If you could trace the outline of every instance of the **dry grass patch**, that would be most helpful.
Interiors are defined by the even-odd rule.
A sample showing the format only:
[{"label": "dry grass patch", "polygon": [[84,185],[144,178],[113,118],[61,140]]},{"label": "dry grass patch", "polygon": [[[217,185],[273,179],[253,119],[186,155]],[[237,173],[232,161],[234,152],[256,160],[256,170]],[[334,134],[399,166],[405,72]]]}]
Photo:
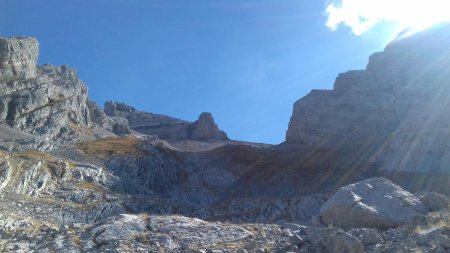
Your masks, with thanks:
[{"label": "dry grass patch", "polygon": [[[224,249],[231,252],[236,252],[240,249],[242,249],[244,245],[242,243],[236,242],[220,242],[215,244],[214,245],[214,246],[210,248],[213,248],[219,250],[224,250]],[[268,252],[272,252],[270,251],[265,251]]]},{"label": "dry grass patch", "polygon": [[46,163],[47,164],[52,164],[57,167],[63,169],[67,168],[71,168],[72,169],[76,167],[76,163],[70,160],[61,160],[49,154],[35,150],[26,150],[18,153],[18,157],[26,160],[41,161]]},{"label": "dry grass patch", "polygon": [[56,158],[48,154],[35,150],[24,150],[26,151],[19,152],[18,155],[21,158],[29,160],[34,160],[51,162],[55,162],[56,160]]},{"label": "dry grass patch", "polygon": [[130,154],[137,155],[143,155],[146,153],[138,147],[141,142],[141,140],[132,135],[129,135],[125,137],[114,137],[101,139],[99,140],[83,142],[77,144],[77,147],[81,150],[87,155],[91,157],[102,159],[115,155],[126,155]]},{"label": "dry grass patch", "polygon": [[147,213],[140,213],[136,215],[141,218],[143,220],[147,222],[149,221],[150,217],[151,216]]},{"label": "dry grass patch", "polygon": [[79,249],[82,249],[84,245],[81,240],[81,238],[79,234],[72,234],[71,237],[72,240]]},{"label": "dry grass patch", "polygon": [[428,224],[424,226],[418,226],[415,228],[415,232],[418,233],[423,233],[431,231],[438,228],[449,228],[450,226],[450,210],[444,210],[442,211],[432,212],[428,214],[427,215]]},{"label": "dry grass patch", "polygon": [[93,127],[84,127],[80,125],[70,121],[69,124],[69,129],[78,133],[89,135],[93,135],[95,134],[93,129],[91,128]]},{"label": "dry grass patch", "polygon": [[81,181],[78,185],[79,188],[84,189],[90,190],[98,192],[105,192],[105,189],[93,183],[89,182]]},{"label": "dry grass patch", "polygon": [[70,202],[61,200],[53,198],[51,195],[41,195],[38,197],[34,197],[26,195],[22,195],[23,199],[31,202],[32,203],[36,203],[36,204],[53,206],[66,207],[82,210],[94,210],[97,206],[98,208],[98,203],[80,204],[82,203]]}]

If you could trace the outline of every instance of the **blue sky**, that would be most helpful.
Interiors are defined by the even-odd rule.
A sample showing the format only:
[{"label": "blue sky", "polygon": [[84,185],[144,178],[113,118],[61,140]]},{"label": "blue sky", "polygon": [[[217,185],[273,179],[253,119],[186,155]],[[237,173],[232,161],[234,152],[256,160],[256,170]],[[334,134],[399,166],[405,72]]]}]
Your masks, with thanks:
[{"label": "blue sky", "polygon": [[326,6],[325,1],[297,0],[137,0],[33,0],[0,0],[0,36],[36,36],[40,42],[40,64],[47,63],[58,65],[66,64],[78,70],[80,76],[89,87],[90,98],[102,105],[107,100],[121,101],[142,110],[194,121],[202,111],[212,112],[220,128],[226,131],[231,138],[255,142],[278,143],[283,142],[294,102],[305,95],[312,89],[331,89],[336,75],[347,70],[364,68],[371,53],[382,50],[394,34],[394,27],[387,24],[377,25],[360,36],[353,34],[350,28],[343,28],[332,31],[327,27]]}]

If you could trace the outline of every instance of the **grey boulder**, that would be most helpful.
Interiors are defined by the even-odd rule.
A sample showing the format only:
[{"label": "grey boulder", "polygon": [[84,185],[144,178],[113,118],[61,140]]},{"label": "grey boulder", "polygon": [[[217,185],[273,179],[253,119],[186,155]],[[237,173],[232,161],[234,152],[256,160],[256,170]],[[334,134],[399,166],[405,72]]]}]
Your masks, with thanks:
[{"label": "grey boulder", "polygon": [[345,229],[366,227],[367,228],[387,229],[414,222],[418,218],[425,213],[426,209],[417,197],[388,180],[384,178],[372,178],[360,182],[343,187],[336,192],[322,207],[320,212],[323,222],[329,225],[332,224]]}]

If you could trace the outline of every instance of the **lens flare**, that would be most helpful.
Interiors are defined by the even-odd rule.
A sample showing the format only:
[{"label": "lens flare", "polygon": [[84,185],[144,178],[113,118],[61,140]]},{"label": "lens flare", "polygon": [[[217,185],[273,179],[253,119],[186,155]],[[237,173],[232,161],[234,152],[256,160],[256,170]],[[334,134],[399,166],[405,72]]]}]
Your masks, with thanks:
[{"label": "lens flare", "polygon": [[450,1],[446,0],[343,0],[341,1],[334,1],[328,5],[325,11],[328,18],[326,25],[333,30],[337,29],[340,25],[344,25],[350,27],[353,33],[357,35],[361,35],[376,25],[382,22],[392,22],[400,29],[409,29],[417,31],[424,29],[436,24],[450,21]]}]

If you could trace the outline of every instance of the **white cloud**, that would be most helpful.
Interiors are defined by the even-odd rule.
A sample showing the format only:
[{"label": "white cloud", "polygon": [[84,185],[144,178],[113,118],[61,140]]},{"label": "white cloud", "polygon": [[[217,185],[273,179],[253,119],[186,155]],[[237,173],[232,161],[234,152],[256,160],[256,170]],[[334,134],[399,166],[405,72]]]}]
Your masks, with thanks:
[{"label": "white cloud", "polygon": [[342,0],[333,2],[327,5],[326,12],[328,19],[326,25],[333,30],[338,29],[340,25],[344,25],[350,27],[354,34],[361,35],[379,23],[384,21],[393,22],[401,29],[408,28],[425,28],[434,24],[446,21],[450,21],[450,0]]}]

